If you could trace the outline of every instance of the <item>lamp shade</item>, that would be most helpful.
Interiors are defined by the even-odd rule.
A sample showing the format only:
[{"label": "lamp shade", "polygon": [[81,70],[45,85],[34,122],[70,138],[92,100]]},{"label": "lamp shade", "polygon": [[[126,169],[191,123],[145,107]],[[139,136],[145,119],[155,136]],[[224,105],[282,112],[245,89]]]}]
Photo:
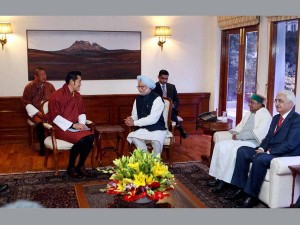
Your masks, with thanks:
[{"label": "lamp shade", "polygon": [[9,23],[0,23],[0,34],[5,34],[12,33],[11,24]]},{"label": "lamp shade", "polygon": [[170,27],[168,26],[157,26],[155,30],[155,36],[171,36],[171,34]]}]

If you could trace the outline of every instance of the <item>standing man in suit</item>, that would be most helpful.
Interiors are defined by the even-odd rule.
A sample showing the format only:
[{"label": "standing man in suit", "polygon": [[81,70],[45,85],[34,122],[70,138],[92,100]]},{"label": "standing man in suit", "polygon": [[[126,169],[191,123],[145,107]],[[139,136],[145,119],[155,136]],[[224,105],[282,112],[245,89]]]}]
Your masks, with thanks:
[{"label": "standing man in suit", "polygon": [[43,120],[44,120],[43,115],[41,111],[42,106],[45,101],[49,100],[50,96],[55,90],[54,86],[51,83],[47,82],[47,75],[44,69],[40,67],[36,67],[34,71],[34,80],[27,84],[24,89],[23,95],[21,99],[23,105],[26,110],[28,115],[31,119],[36,125],[36,131],[40,146],[39,154],[44,157],[45,153],[45,148],[44,141],[45,137],[44,133]]},{"label": "standing man in suit", "polygon": [[[234,199],[243,195],[244,193],[245,197],[236,207],[241,208],[250,208],[254,206],[258,203],[258,197],[263,182],[272,159],[277,157],[292,156],[300,156],[300,118],[299,114],[295,112],[294,107],[296,99],[294,93],[286,90],[285,91],[279,92],[276,97],[275,102],[276,109],[279,114],[275,115],[273,118],[267,135],[260,145],[261,146],[255,148],[243,146],[238,149],[234,172],[231,183],[237,187],[236,191],[230,195],[224,197],[227,199]],[[250,165],[252,162],[252,166],[248,177]]]},{"label": "standing man in suit", "polygon": [[159,81],[157,82],[156,83],[156,87],[152,90],[156,93],[163,97],[167,97],[171,99],[172,99],[173,105],[171,115],[171,120],[175,122],[176,122],[176,126],[180,133],[180,134],[184,139],[188,137],[188,135],[184,129],[182,127],[177,117],[178,115],[178,109],[179,101],[177,91],[175,85],[168,83],[167,83],[169,75],[168,71],[164,70],[160,70],[159,73],[158,77]]}]

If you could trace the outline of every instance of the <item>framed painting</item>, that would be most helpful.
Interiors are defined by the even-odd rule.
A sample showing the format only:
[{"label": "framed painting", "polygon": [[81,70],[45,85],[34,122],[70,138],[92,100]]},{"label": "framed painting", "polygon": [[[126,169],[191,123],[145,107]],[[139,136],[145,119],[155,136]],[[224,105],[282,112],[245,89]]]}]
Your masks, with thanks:
[{"label": "framed painting", "polygon": [[66,31],[58,30],[27,30],[27,44],[28,66],[28,80],[34,80],[33,71],[35,67],[43,67],[46,71],[48,80],[64,80],[67,73],[73,70],[81,71],[84,80],[106,80],[129,79],[136,79],[136,76],[141,74],[141,32],[137,31],[86,31],[70,30]]}]

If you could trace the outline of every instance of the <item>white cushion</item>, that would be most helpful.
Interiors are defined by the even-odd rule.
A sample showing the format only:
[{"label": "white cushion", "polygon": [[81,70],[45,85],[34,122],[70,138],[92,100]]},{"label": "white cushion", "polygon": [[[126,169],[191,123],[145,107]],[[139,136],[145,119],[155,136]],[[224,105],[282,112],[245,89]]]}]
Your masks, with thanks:
[{"label": "white cushion", "polygon": [[179,116],[177,116],[177,118],[179,122],[183,122],[183,119]]},{"label": "white cushion", "polygon": [[[74,144],[69,142],[58,139],[56,139],[57,143],[57,149],[60,150],[68,150],[72,148]],[[44,143],[47,148],[52,149],[53,149],[52,140],[51,136],[49,136],[45,139]]]},{"label": "white cushion", "polygon": [[29,119],[27,119],[27,123],[31,126],[34,126],[36,124],[33,122]]}]

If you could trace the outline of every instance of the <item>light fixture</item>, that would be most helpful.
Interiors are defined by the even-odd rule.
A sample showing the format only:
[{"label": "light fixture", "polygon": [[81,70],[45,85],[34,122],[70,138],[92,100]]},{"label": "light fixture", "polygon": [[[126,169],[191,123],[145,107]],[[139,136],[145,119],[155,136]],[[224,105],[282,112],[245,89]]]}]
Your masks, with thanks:
[{"label": "light fixture", "polygon": [[9,23],[0,23],[0,32],[1,36],[0,40],[2,47],[2,51],[4,46],[7,43],[6,34],[12,33],[11,24]]},{"label": "light fixture", "polygon": [[159,38],[158,44],[161,48],[161,52],[162,51],[164,43],[166,42],[166,38],[167,36],[171,36],[171,34],[170,27],[168,26],[156,26],[155,32],[155,36],[158,36]]}]

